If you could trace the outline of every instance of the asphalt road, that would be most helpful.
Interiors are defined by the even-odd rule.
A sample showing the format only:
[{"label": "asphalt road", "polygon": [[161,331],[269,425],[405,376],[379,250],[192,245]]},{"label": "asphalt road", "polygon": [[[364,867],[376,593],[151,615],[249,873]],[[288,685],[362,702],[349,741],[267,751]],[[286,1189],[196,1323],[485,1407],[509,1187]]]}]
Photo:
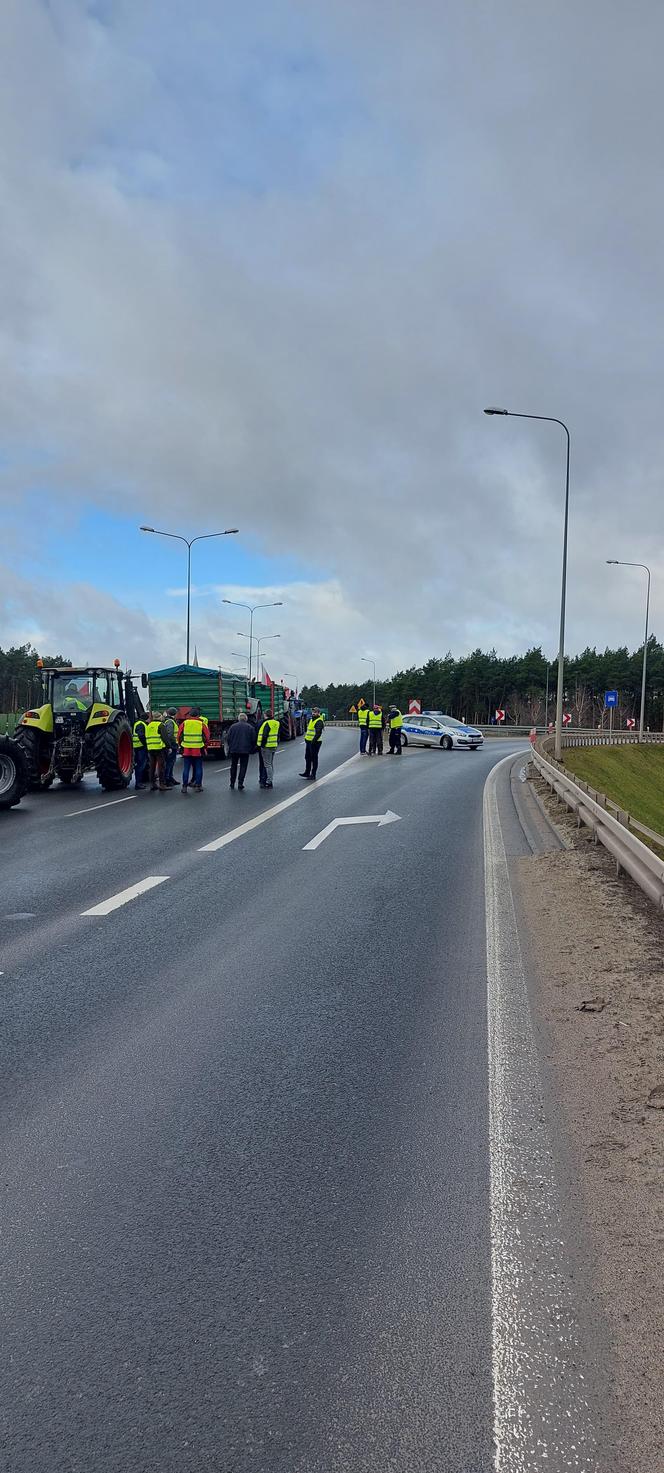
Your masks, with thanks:
[{"label": "asphalt road", "polygon": [[[0,867],[0,1094],[4,1200],[0,1446],[10,1473],[180,1473],[187,1469],[261,1473],[487,1473],[493,1466],[492,1330],[486,966],[482,795],[487,772],[510,748],[496,741],[478,753],[407,752],[402,759],[354,759],[354,735],[329,729],[319,775],[339,766],[338,775],[314,786],[300,781],[301,743],[279,750],[274,791],[259,792],[255,765],[245,793],[229,792],[226,768],[209,766],[202,796],[142,793],[119,804],[98,793],[54,790],[3,816]],[[304,848],[332,819],[390,811],[399,822],[338,827],[312,852]],[[160,882],[107,914],[83,914],[149,877]],[[227,838],[270,810],[270,819]]]}]

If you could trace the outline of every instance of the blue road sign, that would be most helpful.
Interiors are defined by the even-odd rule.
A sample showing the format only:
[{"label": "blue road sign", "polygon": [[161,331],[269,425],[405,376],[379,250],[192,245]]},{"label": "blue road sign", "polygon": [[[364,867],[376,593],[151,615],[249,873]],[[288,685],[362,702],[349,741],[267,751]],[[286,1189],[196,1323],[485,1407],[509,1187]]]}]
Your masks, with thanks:
[{"label": "blue road sign", "polygon": [[606,708],[614,708],[618,706],[618,691],[616,690],[605,691],[604,703]]}]

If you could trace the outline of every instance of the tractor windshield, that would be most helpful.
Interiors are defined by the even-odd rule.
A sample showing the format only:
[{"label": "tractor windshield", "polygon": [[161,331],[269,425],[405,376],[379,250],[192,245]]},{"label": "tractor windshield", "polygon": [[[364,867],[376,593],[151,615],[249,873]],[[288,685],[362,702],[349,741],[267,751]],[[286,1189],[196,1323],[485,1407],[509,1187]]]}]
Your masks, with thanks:
[{"label": "tractor windshield", "polygon": [[93,699],[93,679],[89,672],[74,673],[69,671],[53,675],[52,696],[52,706],[55,713],[70,713],[78,711],[85,711],[91,707]]}]

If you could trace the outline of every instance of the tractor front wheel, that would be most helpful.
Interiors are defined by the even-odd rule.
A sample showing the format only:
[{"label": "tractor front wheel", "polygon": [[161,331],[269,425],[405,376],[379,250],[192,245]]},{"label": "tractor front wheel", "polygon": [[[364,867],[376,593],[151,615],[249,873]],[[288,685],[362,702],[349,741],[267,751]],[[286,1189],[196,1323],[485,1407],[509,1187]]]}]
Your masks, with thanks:
[{"label": "tractor front wheel", "polygon": [[133,747],[131,727],[125,717],[121,714],[100,731],[95,744],[95,759],[94,763],[100,785],[107,791],[129,786],[133,771]]},{"label": "tractor front wheel", "polygon": [[53,773],[46,777],[50,767],[51,755],[49,738],[36,728],[20,725],[15,730],[14,739],[21,749],[25,762],[28,786],[32,791],[40,791],[50,787],[54,779]]}]

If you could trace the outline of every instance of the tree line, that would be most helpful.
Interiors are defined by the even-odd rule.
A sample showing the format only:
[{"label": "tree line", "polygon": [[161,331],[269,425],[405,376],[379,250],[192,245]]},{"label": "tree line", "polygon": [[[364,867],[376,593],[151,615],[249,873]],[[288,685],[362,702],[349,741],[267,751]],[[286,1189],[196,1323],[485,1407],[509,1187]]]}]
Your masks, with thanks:
[{"label": "tree line", "polygon": [[[37,703],[40,695],[41,685],[37,663],[38,651],[29,644],[5,650],[0,648],[0,712],[8,714],[24,710]],[[42,657],[44,665],[70,666],[71,662],[60,655]]]},{"label": "tree line", "polygon": [[[490,724],[497,709],[506,710],[506,723],[542,725],[555,717],[557,661],[548,662],[540,646],[519,655],[499,657],[494,650],[486,653],[479,649],[456,660],[451,653],[376,681],[376,700],[383,706],[393,703],[406,712],[410,698],[420,698],[423,709],[438,710],[476,724]],[[640,710],[643,646],[632,652],[625,646],[600,652],[587,647],[582,653],[565,659],[564,708],[571,714],[573,726],[598,726],[609,721],[604,705],[604,691],[618,689],[619,703],[612,720],[623,727],[628,717],[637,717]],[[372,680],[337,684],[306,686],[301,693],[305,704],[325,706],[331,715],[344,717],[361,696],[370,705],[373,694]],[[648,640],[646,723],[651,729],[664,729],[664,648],[653,635]]]}]

